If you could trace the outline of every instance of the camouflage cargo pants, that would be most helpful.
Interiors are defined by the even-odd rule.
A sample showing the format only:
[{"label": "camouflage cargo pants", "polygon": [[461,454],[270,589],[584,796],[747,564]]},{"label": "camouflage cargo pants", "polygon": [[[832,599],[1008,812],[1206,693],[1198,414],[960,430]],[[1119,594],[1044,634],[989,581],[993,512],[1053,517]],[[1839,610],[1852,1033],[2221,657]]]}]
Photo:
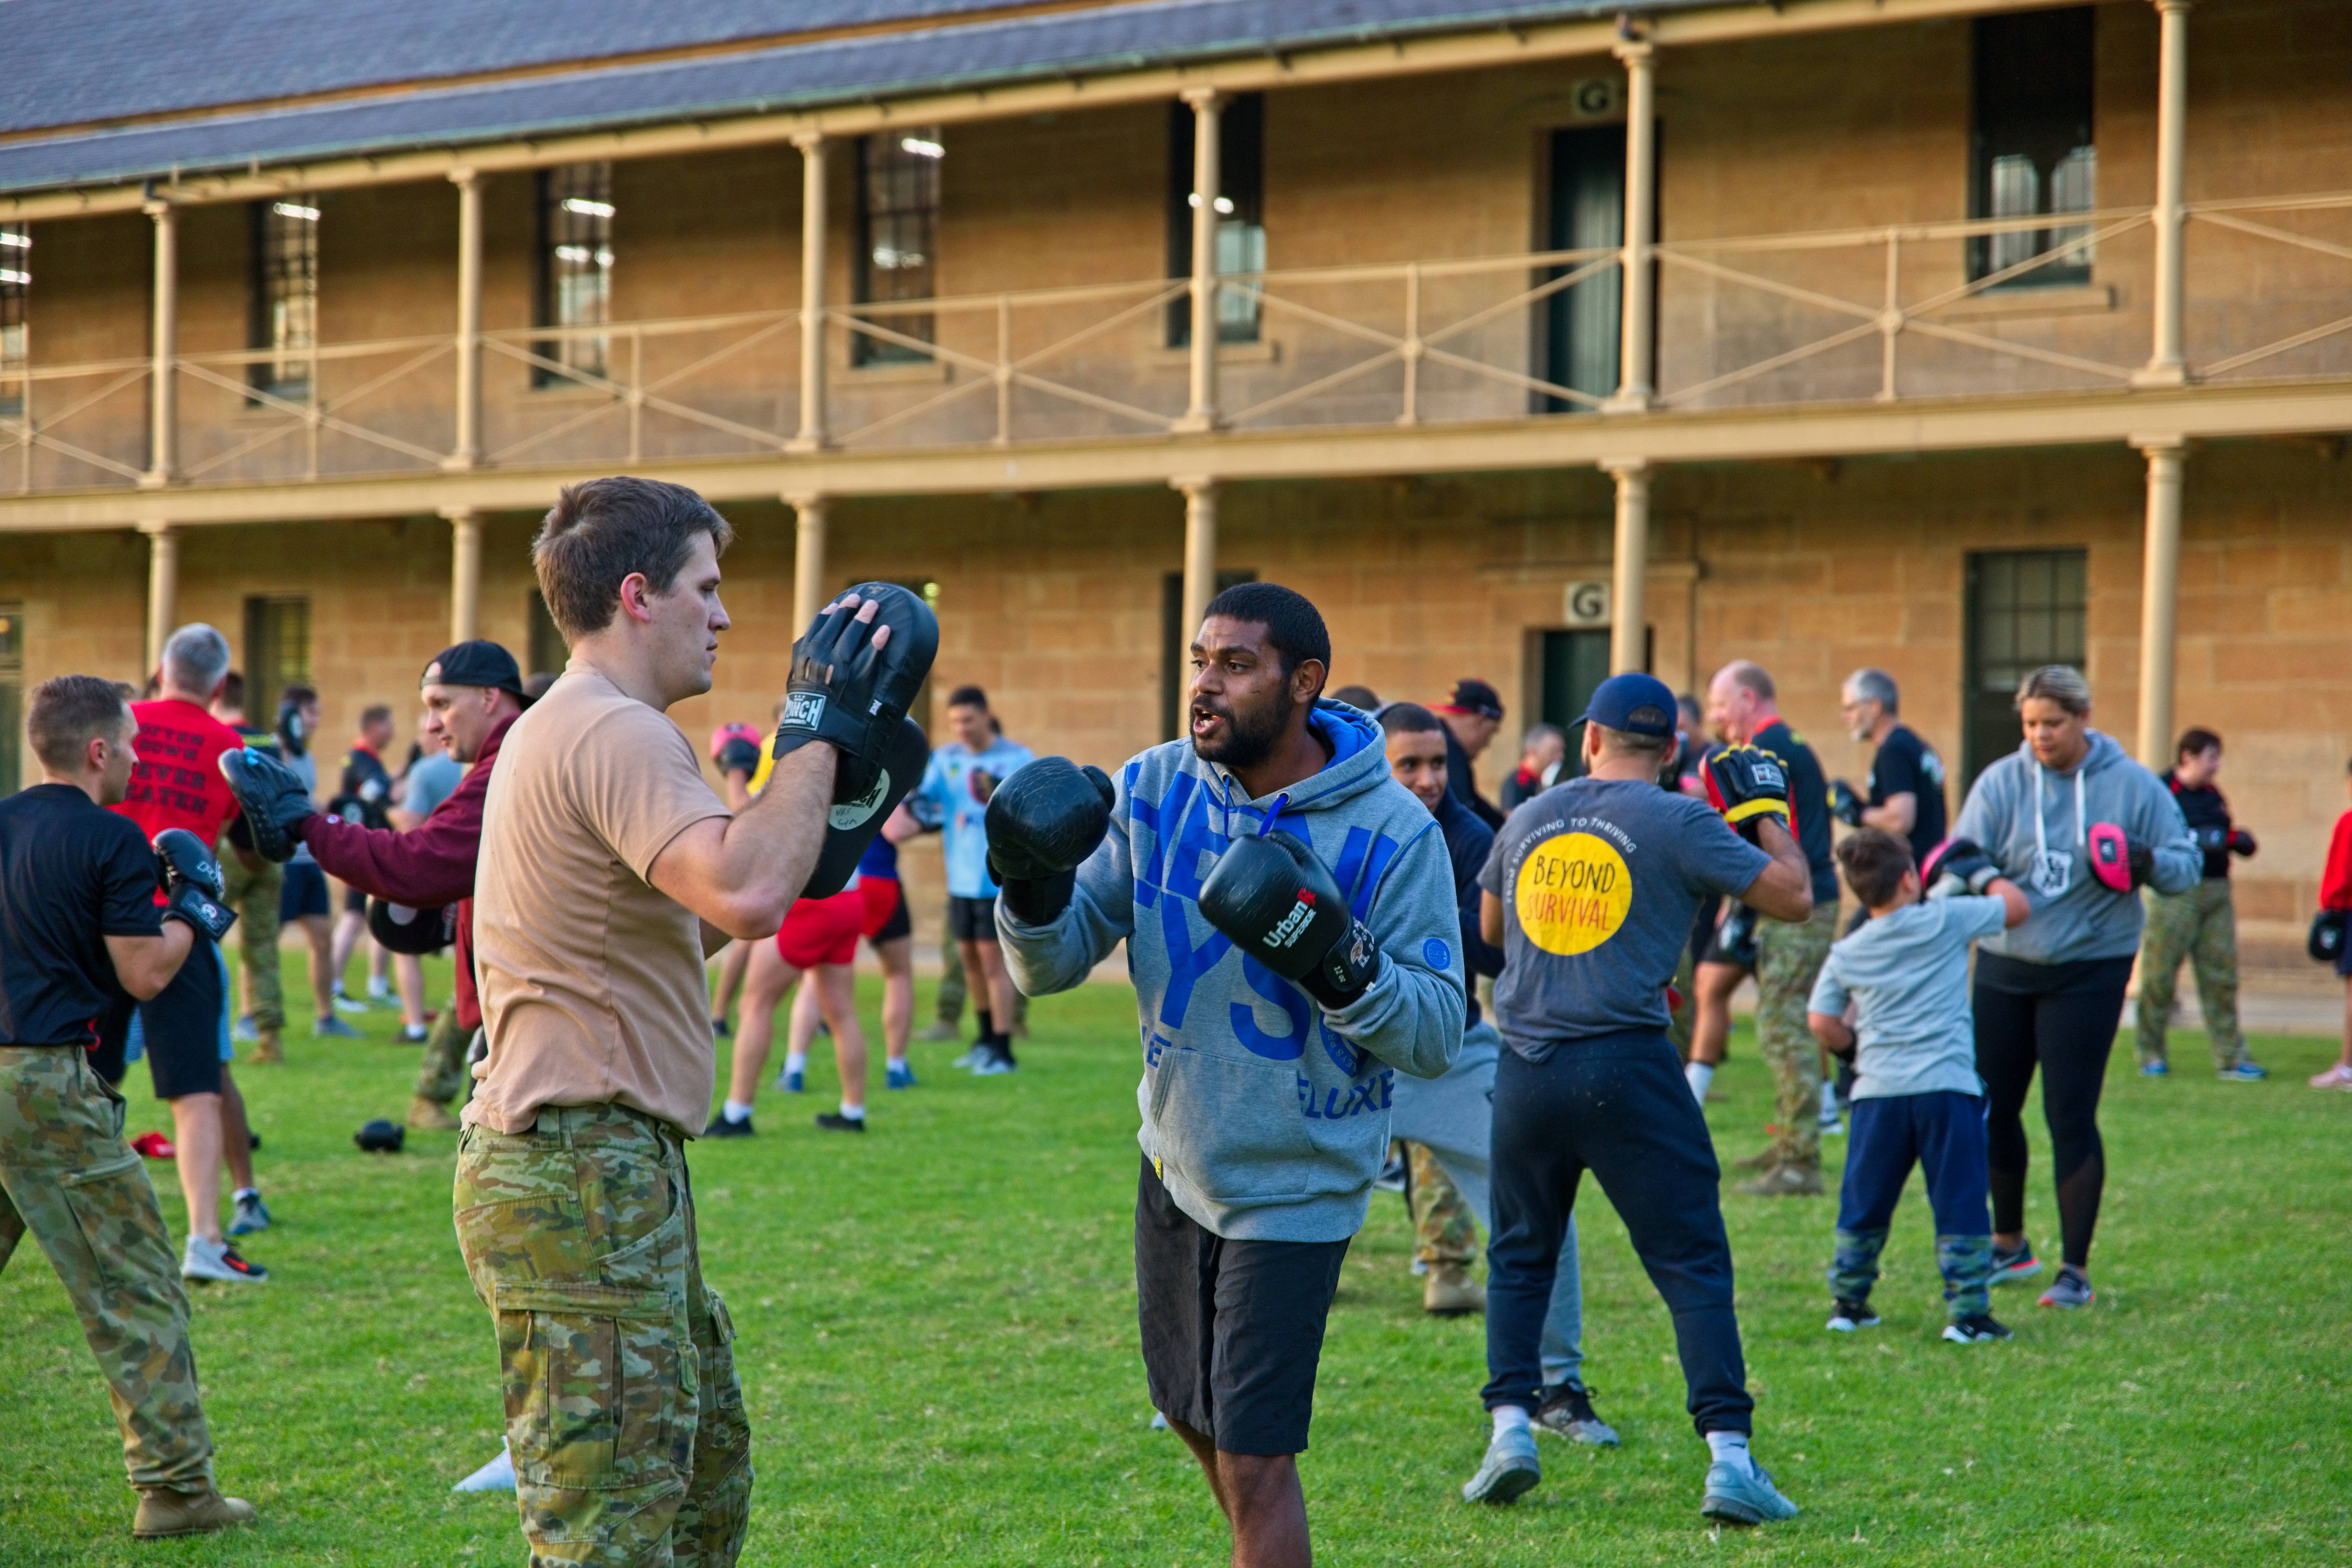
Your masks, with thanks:
[{"label": "camouflage cargo pants", "polygon": [[1466,1200],[1446,1173],[1429,1147],[1420,1142],[1405,1142],[1411,1172],[1412,1215],[1415,1226],[1415,1258],[1423,1263],[1433,1266],[1444,1263],[1470,1264],[1476,1256],[1476,1226]]},{"label": "camouflage cargo pants", "polygon": [[1816,905],[1810,919],[1801,925],[1759,920],[1756,978],[1759,994],[1756,1020],[1759,1053],[1773,1070],[1776,1084],[1774,1136],[1769,1155],[1774,1165],[1819,1171],[1819,1093],[1821,1079],[1819,1047],[1806,1023],[1807,1003],[1819,972],[1837,934],[1838,907],[1834,902]]},{"label": "camouflage cargo pants", "polygon": [[2238,954],[2231,884],[2227,878],[2204,879],[2184,893],[2168,895],[2146,889],[2147,921],[2139,963],[2136,1047],[2140,1063],[2167,1060],[2167,1037],[2177,992],[2179,968],[2185,957],[2192,965],[2216,1070],[2226,1069],[2247,1060],[2247,1049],[2238,1020]]},{"label": "camouflage cargo pants", "polygon": [[639,1113],[607,1103],[541,1110],[532,1131],[513,1136],[470,1125],[461,1133],[455,1185],[456,1229],[475,1289],[495,1316],[508,1432],[530,1563],[728,1568],[744,1545],[752,1479],[749,1429],[731,1353],[732,1328],[721,1298],[705,1287],[680,1133]]},{"label": "camouflage cargo pants", "polygon": [[87,1065],[87,1053],[78,1047],[0,1047],[0,1268],[28,1229],[51,1261],[73,1304],[110,1392],[131,1485],[198,1492],[212,1486],[212,1443],[201,1406],[178,1263],[141,1157],[121,1139],[123,1103]]},{"label": "camouflage cargo pants", "polygon": [[258,870],[247,870],[233,849],[224,842],[217,854],[225,882],[224,900],[240,915],[237,930],[245,1007],[261,1033],[278,1033],[284,1026],[279,945],[279,910],[283,883],[283,867],[264,859]]},{"label": "camouflage cargo pants", "polygon": [[936,1016],[940,1022],[952,1027],[959,1023],[967,999],[967,982],[959,944],[953,936],[947,921],[943,917],[941,942],[942,973],[936,997]]},{"label": "camouflage cargo pants", "polygon": [[459,1098],[469,1083],[467,1056],[474,1032],[458,1026],[455,1006],[443,1009],[425,1044],[419,1071],[414,1089],[415,1094],[445,1107]]}]

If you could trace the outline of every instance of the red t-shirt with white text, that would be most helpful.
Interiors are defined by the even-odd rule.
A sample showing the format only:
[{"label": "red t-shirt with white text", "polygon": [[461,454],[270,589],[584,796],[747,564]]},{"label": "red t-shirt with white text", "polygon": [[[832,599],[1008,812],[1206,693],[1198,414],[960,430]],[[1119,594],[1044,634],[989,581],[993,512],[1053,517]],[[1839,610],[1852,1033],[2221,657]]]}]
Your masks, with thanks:
[{"label": "red t-shirt with white text", "polygon": [[110,808],[133,821],[150,840],[167,828],[179,827],[194,833],[209,849],[217,845],[226,824],[237,814],[238,805],[218,766],[219,756],[244,744],[237,733],[196,704],[174,698],[132,703],[138,728],[134,745],[140,760],[134,764],[124,801]]}]

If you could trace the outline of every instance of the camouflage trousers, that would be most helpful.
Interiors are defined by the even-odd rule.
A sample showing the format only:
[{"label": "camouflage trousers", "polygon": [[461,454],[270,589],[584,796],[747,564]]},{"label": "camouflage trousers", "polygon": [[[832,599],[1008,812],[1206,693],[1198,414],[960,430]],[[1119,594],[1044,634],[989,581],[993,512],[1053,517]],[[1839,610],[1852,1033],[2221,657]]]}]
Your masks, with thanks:
[{"label": "camouflage trousers", "polygon": [[2176,996],[2179,966],[2185,957],[2192,965],[2216,1070],[2235,1067],[2249,1058],[2238,1018],[2238,953],[2231,884],[2227,878],[2205,879],[2185,892],[2168,895],[2146,889],[2147,921],[2139,963],[2137,1015],[2137,1050],[2140,1063],[2167,1060],[2167,1036]]},{"label": "camouflage trousers", "polygon": [[443,1009],[425,1042],[414,1094],[445,1107],[461,1097],[470,1082],[467,1058],[474,1031],[458,1026],[455,1005]]},{"label": "camouflage trousers", "polygon": [[284,868],[264,859],[258,870],[247,870],[225,841],[216,856],[226,881],[224,901],[239,913],[237,931],[246,1010],[251,1014],[258,1032],[278,1033],[284,1029],[283,996],[280,974],[279,915]]},{"label": "camouflage trousers", "polygon": [[509,1440],[530,1563],[728,1568],[744,1546],[752,1479],[748,1424],[730,1349],[734,1332],[722,1300],[705,1287],[681,1134],[642,1113],[603,1103],[542,1109],[531,1131],[513,1136],[470,1125],[460,1135],[455,1186],[456,1229],[473,1285],[495,1318]]},{"label": "camouflage trousers", "polygon": [[1415,1258],[1431,1267],[1444,1263],[1469,1265],[1476,1257],[1476,1228],[1469,1205],[1426,1144],[1407,1141],[1404,1145],[1410,1163],[1412,1215],[1415,1226]]},{"label": "camouflage trousers", "polygon": [[0,1269],[28,1229],[49,1258],[67,1291],[110,1391],[131,1484],[136,1488],[201,1491],[212,1486],[212,1443],[201,1405],[178,1263],[142,1159],[122,1140],[123,1102],[88,1066],[87,1052],[77,1047],[0,1047]]},{"label": "camouflage trousers", "polygon": [[1819,1093],[1821,1079],[1819,1047],[1807,1024],[1807,1005],[1814,983],[1837,933],[1838,906],[1833,902],[1816,905],[1808,921],[1798,924],[1759,920],[1756,974],[1759,994],[1756,1024],[1759,1052],[1776,1078],[1775,1131],[1769,1155],[1774,1165],[1817,1171],[1819,1167]]},{"label": "camouflage trousers", "polygon": [[[1989,1289],[1992,1267],[1991,1239],[1989,1235],[1938,1235],[1937,1238],[1937,1266],[1942,1278],[1948,1318],[1954,1321],[1989,1312]],[[1889,1233],[1885,1228],[1836,1231],[1833,1260],[1825,1277],[1835,1299],[1865,1303],[1880,1274],[1879,1260]]]}]

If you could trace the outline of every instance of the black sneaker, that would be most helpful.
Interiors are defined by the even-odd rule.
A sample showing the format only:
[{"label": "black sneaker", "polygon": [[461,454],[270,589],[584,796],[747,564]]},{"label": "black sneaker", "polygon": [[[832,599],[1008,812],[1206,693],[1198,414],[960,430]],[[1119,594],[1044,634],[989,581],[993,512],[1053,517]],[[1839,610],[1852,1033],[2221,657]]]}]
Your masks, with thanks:
[{"label": "black sneaker", "polygon": [[1392,1156],[1387,1160],[1373,1184],[1375,1191],[1402,1193],[1405,1190],[1407,1171],[1405,1163],[1402,1157]]},{"label": "black sneaker", "polygon": [[732,1035],[731,1025],[728,1019],[722,1017],[711,1019],[714,1038],[730,1038]]},{"label": "black sneaker", "polygon": [[1990,1284],[1998,1285],[2026,1279],[2039,1273],[2042,1266],[2034,1254],[2029,1238],[2014,1250],[2006,1250],[1996,1245],[1992,1250]]},{"label": "black sneaker", "polygon": [[1971,1344],[2004,1341],[2012,1338],[2012,1331],[1988,1314],[1973,1314],[1950,1322],[1942,1332],[1942,1339],[1954,1343]]},{"label": "black sneaker", "polygon": [[862,1117],[848,1117],[836,1112],[821,1112],[814,1117],[816,1127],[824,1130],[848,1131],[862,1133],[866,1131],[866,1120]]},{"label": "black sneaker", "polygon": [[1589,1388],[1574,1381],[1544,1387],[1543,1403],[1534,1419],[1538,1427],[1574,1441],[1594,1446],[1614,1447],[1620,1444],[1619,1435],[1596,1415]]},{"label": "black sneaker", "polygon": [[711,1119],[704,1132],[706,1138],[746,1138],[755,1135],[751,1121],[749,1117],[740,1122],[729,1121],[722,1111]]},{"label": "black sneaker", "polygon": [[1841,1298],[1834,1300],[1832,1313],[1825,1325],[1832,1331],[1848,1332],[1879,1325],[1882,1320],[1864,1301]]}]

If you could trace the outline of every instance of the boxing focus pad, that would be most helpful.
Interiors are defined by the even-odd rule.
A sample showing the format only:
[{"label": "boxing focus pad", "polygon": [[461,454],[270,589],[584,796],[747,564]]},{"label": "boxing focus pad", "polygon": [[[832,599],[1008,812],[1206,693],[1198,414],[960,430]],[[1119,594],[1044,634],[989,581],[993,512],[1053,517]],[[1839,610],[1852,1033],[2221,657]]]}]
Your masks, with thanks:
[{"label": "boxing focus pad", "polygon": [[1757,821],[1767,816],[1776,817],[1781,827],[1794,837],[1790,783],[1781,760],[1774,753],[1747,743],[1724,748],[1703,760],[1701,771],[1711,803],[1729,826],[1752,843],[1758,842]]},{"label": "boxing focus pad", "polygon": [[1982,896],[1992,882],[2005,873],[1978,844],[1966,838],[1953,838],[1935,847],[1920,869],[1924,899],[1938,899],[1963,894]]},{"label": "boxing focus pad", "polygon": [[828,898],[845,889],[865,853],[892,812],[921,778],[931,752],[924,730],[913,721],[901,716],[866,793],[847,800],[837,799],[829,808],[827,829],[816,865],[800,896],[806,899]]},{"label": "boxing focus pad", "polygon": [[419,956],[440,952],[454,941],[455,908],[448,905],[420,909],[370,898],[365,920],[371,934],[386,952]]},{"label": "boxing focus pad", "polygon": [[252,747],[221,752],[219,768],[239,805],[256,852],[270,861],[283,863],[291,859],[298,841],[293,830],[300,822],[316,814],[316,807],[302,779],[278,759]]},{"label": "boxing focus pad", "polygon": [[1106,837],[1116,791],[1111,779],[1097,767],[1076,765],[1063,756],[1047,756],[1019,768],[991,794],[984,818],[990,875],[1000,884],[1007,910],[1024,924],[1049,924],[1066,909],[1075,889],[1075,871]]},{"label": "boxing focus pad", "polygon": [[[803,745],[821,740],[839,752],[834,798],[835,805],[856,803],[873,792],[910,704],[929,674],[938,646],[937,618],[920,597],[898,584],[868,583],[848,591],[860,604],[828,605],[795,644],[783,712],[772,750],[777,763]],[[867,602],[877,607],[870,621],[861,618]]]},{"label": "boxing focus pad", "polygon": [[207,847],[193,833],[182,828],[166,828],[153,839],[159,882],[165,895],[164,918],[181,920],[216,943],[235,923],[237,915],[221,901],[225,885],[221,868]]},{"label": "boxing focus pad", "polygon": [[1381,957],[1373,933],[1351,915],[1335,879],[1307,846],[1289,833],[1271,832],[1234,841],[1202,886],[1198,906],[1213,926],[1268,969],[1294,982],[1328,1010],[1343,1007],[1356,1000],[1378,975]]},{"label": "boxing focus pad", "polygon": [[1759,960],[1757,927],[1758,911],[1744,903],[1735,903],[1718,928],[1708,961],[1734,964],[1745,968],[1754,969]]},{"label": "boxing focus pad", "polygon": [[2153,870],[2152,854],[2146,847],[2133,844],[2121,826],[2109,823],[2094,823],[2087,831],[2085,848],[2091,869],[2099,881],[2116,892],[2128,894],[2147,880]]},{"label": "boxing focus pad", "polygon": [[1861,826],[1864,802],[1863,796],[1847,781],[1837,779],[1831,781],[1828,786],[1829,807],[1832,816],[1848,826]]}]

